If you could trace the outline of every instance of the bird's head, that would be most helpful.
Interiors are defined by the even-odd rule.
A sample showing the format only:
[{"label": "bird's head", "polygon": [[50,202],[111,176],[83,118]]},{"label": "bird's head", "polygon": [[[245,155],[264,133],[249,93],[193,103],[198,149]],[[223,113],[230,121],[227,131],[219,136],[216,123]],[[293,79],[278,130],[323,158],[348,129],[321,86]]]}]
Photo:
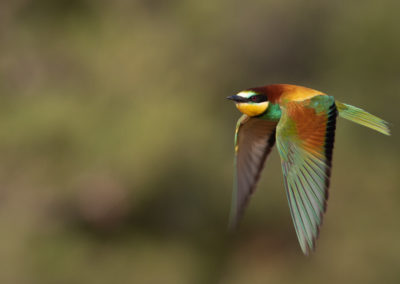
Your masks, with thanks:
[{"label": "bird's head", "polygon": [[226,98],[234,101],[239,111],[251,117],[258,116],[262,114],[268,109],[269,103],[267,95],[263,92],[258,92],[254,90],[246,90],[242,91],[235,95]]}]

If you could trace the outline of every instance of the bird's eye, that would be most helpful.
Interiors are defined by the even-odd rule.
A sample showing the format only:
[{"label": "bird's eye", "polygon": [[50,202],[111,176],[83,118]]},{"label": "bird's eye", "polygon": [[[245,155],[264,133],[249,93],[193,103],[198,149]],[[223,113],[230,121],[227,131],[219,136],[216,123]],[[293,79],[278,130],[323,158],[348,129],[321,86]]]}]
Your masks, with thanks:
[{"label": "bird's eye", "polygon": [[258,102],[258,100],[257,96],[252,96],[251,99],[252,102]]}]

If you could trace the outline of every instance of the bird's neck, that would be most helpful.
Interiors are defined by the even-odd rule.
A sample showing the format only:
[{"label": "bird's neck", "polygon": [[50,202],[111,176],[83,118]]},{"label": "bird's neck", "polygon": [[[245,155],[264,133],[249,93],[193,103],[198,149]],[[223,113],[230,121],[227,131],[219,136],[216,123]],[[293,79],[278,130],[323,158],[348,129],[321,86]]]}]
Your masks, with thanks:
[{"label": "bird's neck", "polygon": [[267,109],[264,113],[259,116],[259,118],[274,121],[279,121],[279,120],[281,117],[281,110],[279,104],[270,103]]}]

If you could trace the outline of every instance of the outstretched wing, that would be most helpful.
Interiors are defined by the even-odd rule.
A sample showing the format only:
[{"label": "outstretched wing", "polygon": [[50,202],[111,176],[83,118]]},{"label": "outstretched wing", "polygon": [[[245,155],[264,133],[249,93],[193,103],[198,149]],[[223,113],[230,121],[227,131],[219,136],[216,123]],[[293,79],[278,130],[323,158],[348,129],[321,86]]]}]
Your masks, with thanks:
[{"label": "outstretched wing", "polygon": [[253,118],[243,115],[237,122],[235,137],[235,172],[236,170],[232,200],[230,218],[230,228],[236,227],[238,221],[241,216],[243,211],[250,196],[253,193],[266,159],[272,148],[275,142],[275,132],[277,121],[270,121],[257,118]]},{"label": "outstretched wing", "polygon": [[300,245],[305,254],[314,249],[325,210],[328,192],[337,113],[334,97],[323,95],[319,95],[307,100],[287,102],[282,108],[282,116],[277,128],[277,145],[281,160],[285,187],[292,218]]}]

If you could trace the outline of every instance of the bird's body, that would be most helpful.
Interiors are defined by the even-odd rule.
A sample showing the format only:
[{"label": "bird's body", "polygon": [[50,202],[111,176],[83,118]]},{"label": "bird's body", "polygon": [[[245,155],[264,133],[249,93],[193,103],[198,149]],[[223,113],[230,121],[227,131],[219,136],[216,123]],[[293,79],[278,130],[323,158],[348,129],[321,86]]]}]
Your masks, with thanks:
[{"label": "bird's body", "polygon": [[389,129],[385,121],[358,108],[336,101],[333,97],[312,89],[295,85],[277,84],[245,90],[228,98],[235,101],[237,107],[243,114],[237,124],[235,135],[235,154],[236,174],[230,221],[232,227],[236,226],[238,221],[251,194],[253,193],[266,159],[276,141],[278,151],[280,155],[285,187],[291,214],[300,245],[305,254],[314,249],[325,210],[327,201],[337,115],[373,129],[390,136]]}]

